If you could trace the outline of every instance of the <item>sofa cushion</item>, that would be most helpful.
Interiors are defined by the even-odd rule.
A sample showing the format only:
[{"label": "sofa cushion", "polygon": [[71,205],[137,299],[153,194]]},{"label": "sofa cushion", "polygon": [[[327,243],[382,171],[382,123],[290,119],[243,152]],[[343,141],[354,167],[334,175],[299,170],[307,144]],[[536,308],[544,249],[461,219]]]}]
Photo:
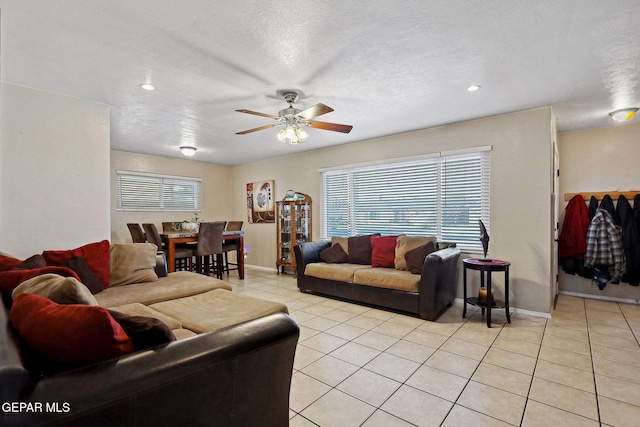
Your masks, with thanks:
[{"label": "sofa cushion", "polygon": [[331,238],[332,246],[337,244],[341,246],[345,253],[348,255],[348,237],[338,237],[336,236]]},{"label": "sofa cushion", "polygon": [[165,315],[149,307],[139,303],[132,303],[124,305],[110,308],[110,310],[114,310],[132,316],[141,316],[155,318],[161,321],[168,326],[171,330],[182,328],[182,324],[177,320],[171,317]]},{"label": "sofa cushion", "polygon": [[387,267],[394,267],[396,242],[398,236],[374,236],[376,235],[370,237],[372,248],[372,268]]},{"label": "sofa cushion", "polygon": [[113,310],[108,310],[111,315],[122,328],[132,341],[136,351],[144,350],[168,343],[177,340],[169,327],[157,318],[142,316],[133,316]]},{"label": "sofa cushion", "polygon": [[79,304],[93,306],[98,305],[97,301],[86,286],[73,277],[65,277],[55,274],[48,273],[32,278],[23,282],[14,289],[11,296],[15,299],[18,294],[25,293],[39,295],[49,299],[59,304]]},{"label": "sofa cushion", "polygon": [[28,270],[32,269],[43,268],[47,266],[46,262],[41,254],[36,254],[23,261],[19,264],[12,268],[12,270]]},{"label": "sofa cushion", "polygon": [[110,273],[109,286],[111,287],[143,282],[150,282],[158,280],[158,276],[155,272],[157,247],[153,244],[149,243],[128,243],[124,244],[112,244],[110,247],[110,264],[111,268]]},{"label": "sofa cushion", "polygon": [[379,236],[380,234],[378,233],[374,234],[348,237],[348,249],[349,263],[356,264],[371,265],[372,248],[371,243],[371,236],[375,235]]},{"label": "sofa cushion", "polygon": [[190,330],[182,328],[177,328],[179,329],[173,329],[172,332],[178,341],[186,338],[190,338],[199,335],[194,332]]},{"label": "sofa cushion", "polygon": [[349,260],[347,253],[345,252],[340,244],[335,244],[321,251],[319,254],[320,259],[324,262],[329,263],[347,263]]},{"label": "sofa cushion", "polygon": [[40,275],[50,273],[57,274],[66,277],[73,277],[79,280],[79,277],[70,269],[65,267],[47,266],[49,267],[26,270],[11,270],[0,272],[0,288],[8,292],[12,292],[20,283]]},{"label": "sofa cushion", "polygon": [[136,283],[125,286],[118,286],[106,289],[102,292],[95,295],[99,305],[110,308],[136,302],[146,305],[205,292],[219,288],[229,290],[233,288],[227,283],[215,278],[191,272],[183,271],[167,274],[169,275],[153,282]]},{"label": "sofa cushion", "polygon": [[397,290],[415,293],[419,291],[419,283],[420,277],[407,271],[400,271],[393,268],[373,268],[366,270],[359,270],[354,273],[354,283],[357,284]]},{"label": "sofa cushion", "polygon": [[311,263],[306,265],[304,275],[324,279],[353,283],[353,275],[356,270],[371,269],[371,265],[353,264],[329,264],[321,262]]},{"label": "sofa cushion", "polygon": [[87,264],[100,280],[104,288],[109,287],[109,242],[106,240],[92,243],[70,250],[49,250],[42,253],[48,265],[57,266],[76,256],[80,256],[84,258]]},{"label": "sofa cushion", "polygon": [[409,250],[414,249],[427,243],[430,241],[437,242],[437,240],[435,237],[413,236],[409,236],[403,235],[398,237],[397,242],[395,254],[395,258],[394,265],[397,270],[408,270],[406,262],[405,255]]},{"label": "sofa cushion", "polygon": [[78,363],[91,363],[106,360],[134,352],[133,342],[105,308],[94,306],[74,305],[60,305],[42,296],[22,293],[14,299],[10,314],[12,324],[29,346],[38,352],[58,362],[71,364]]},{"label": "sofa cushion", "polygon": [[424,245],[418,247],[409,251],[405,253],[405,258],[407,265],[409,271],[414,274],[421,274],[425,259],[428,255],[436,250],[434,242],[429,242]]},{"label": "sofa cushion", "polygon": [[96,294],[103,291],[104,288],[101,282],[95,274],[89,267],[86,262],[85,259],[79,256],[75,256],[66,261],[61,264],[62,267],[66,267],[74,271],[84,285],[89,289],[92,294]]},{"label": "sofa cushion", "polygon": [[198,333],[208,332],[280,312],[288,314],[288,309],[284,304],[235,294],[226,290],[219,289],[189,297],[171,300],[151,305],[152,309],[159,311],[180,321],[184,327]]}]

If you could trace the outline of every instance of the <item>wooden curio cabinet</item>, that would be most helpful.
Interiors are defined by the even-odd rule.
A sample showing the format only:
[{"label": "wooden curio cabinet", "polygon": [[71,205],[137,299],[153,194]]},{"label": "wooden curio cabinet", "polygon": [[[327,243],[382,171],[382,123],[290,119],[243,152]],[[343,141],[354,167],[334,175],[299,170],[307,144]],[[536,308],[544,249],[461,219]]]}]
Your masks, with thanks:
[{"label": "wooden curio cabinet", "polygon": [[278,273],[285,271],[285,267],[292,267],[294,276],[296,276],[296,268],[295,256],[293,248],[298,243],[306,242],[312,240],[311,207],[311,199],[308,195],[300,193],[296,193],[294,198],[287,198],[277,202],[276,216],[277,232],[277,260],[276,262]]}]

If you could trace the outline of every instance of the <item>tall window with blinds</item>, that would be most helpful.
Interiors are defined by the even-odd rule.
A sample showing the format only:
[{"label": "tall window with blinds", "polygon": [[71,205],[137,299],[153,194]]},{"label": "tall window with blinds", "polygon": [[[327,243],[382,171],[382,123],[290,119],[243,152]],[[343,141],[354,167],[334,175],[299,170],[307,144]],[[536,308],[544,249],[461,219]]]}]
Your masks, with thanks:
[{"label": "tall window with blinds", "polygon": [[117,211],[179,211],[196,212],[201,210],[201,178],[196,178],[154,174],[118,170],[116,173]]},{"label": "tall window with blinds", "polygon": [[416,160],[395,162],[387,164],[322,171],[321,237],[349,236],[379,232],[384,235],[406,234],[411,235],[437,236],[439,241],[454,242],[463,250],[480,251],[482,247],[480,242],[478,220],[482,220],[489,229],[490,147],[462,154],[447,154]]}]

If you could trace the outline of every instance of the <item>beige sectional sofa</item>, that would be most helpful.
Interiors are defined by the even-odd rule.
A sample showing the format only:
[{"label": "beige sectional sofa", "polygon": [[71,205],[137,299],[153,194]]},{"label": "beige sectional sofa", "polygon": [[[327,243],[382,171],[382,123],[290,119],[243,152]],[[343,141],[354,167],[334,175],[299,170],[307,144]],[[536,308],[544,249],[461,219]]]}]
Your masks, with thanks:
[{"label": "beige sectional sofa", "polygon": [[[164,256],[156,254],[155,246],[148,244],[125,244],[109,246],[112,284],[94,295],[78,280],[78,275],[56,267],[40,268],[47,276],[24,281],[10,292],[9,281],[14,279],[18,261],[0,253],[0,287],[3,301],[0,321],[0,401],[15,402],[15,408],[59,407],[63,410],[18,411],[0,414],[0,424],[22,426],[47,425],[85,425],[108,426],[173,425],[276,426],[288,424],[289,390],[299,329],[284,304],[233,294],[230,284],[214,278],[191,272],[167,273]],[[65,297],[79,298],[76,303],[62,302],[53,309],[66,308],[108,309],[110,313],[134,316],[129,319],[157,319],[170,330],[175,339],[161,345],[134,351],[117,357],[51,372],[42,369],[42,363],[48,363],[50,356],[43,357],[24,333],[29,330],[14,323],[22,320],[12,308],[34,298],[41,300],[59,297],[61,288]],[[30,283],[51,281],[49,294],[38,289],[38,283],[29,288]],[[63,332],[57,334],[54,343],[70,338]],[[38,317],[37,330],[50,327]],[[69,325],[69,332],[78,330],[82,325]],[[56,272],[70,277],[51,274],[51,268],[57,268]],[[25,277],[33,276],[25,270]]]}]

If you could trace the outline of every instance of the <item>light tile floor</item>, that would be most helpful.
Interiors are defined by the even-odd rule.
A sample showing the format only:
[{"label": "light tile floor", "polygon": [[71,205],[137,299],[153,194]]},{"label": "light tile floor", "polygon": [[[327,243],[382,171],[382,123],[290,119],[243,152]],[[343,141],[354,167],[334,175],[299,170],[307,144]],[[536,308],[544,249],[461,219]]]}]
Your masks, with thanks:
[{"label": "light tile floor", "polygon": [[290,426],[356,427],[435,426],[640,426],[640,306],[564,296],[560,296],[551,319],[512,313],[512,324],[507,324],[503,311],[494,311],[492,328],[488,328],[478,309],[468,306],[466,319],[461,318],[462,304],[455,304],[434,323],[411,316],[299,292],[292,276],[247,267],[245,280],[225,275],[235,292],[286,304],[301,330],[294,366],[290,402]]}]

